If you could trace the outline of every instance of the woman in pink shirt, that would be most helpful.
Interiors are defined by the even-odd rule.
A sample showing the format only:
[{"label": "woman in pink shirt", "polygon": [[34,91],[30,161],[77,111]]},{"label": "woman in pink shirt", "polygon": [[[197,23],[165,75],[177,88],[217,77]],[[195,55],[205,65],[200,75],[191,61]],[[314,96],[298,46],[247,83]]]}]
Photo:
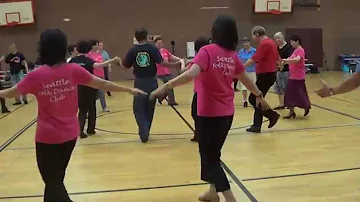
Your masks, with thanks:
[{"label": "woman in pink shirt", "polygon": [[299,36],[293,35],[290,40],[291,44],[295,50],[292,55],[288,58],[282,60],[284,64],[289,64],[290,76],[286,88],[285,93],[284,104],[285,102],[285,107],[289,108],[290,111],[288,115],[284,117],[286,119],[295,118],[296,116],[294,109],[296,106],[305,110],[304,116],[308,116],[311,106],[311,104],[308,95],[305,82],[306,73],[305,68],[305,52],[301,45],[301,40]]},{"label": "woman in pink shirt", "polygon": [[[171,54],[168,50],[164,48],[163,41],[164,40],[160,37],[158,37],[154,39],[155,45],[159,50],[164,60],[165,61],[169,62],[170,61],[180,61],[181,59]],[[173,78],[172,77],[170,70],[167,67],[157,64],[157,74],[158,78],[162,80],[165,84],[166,83]],[[167,93],[168,101],[168,105],[175,106],[179,105],[178,104],[175,100],[175,96],[174,91],[172,88],[170,91],[169,89]],[[159,98],[159,102],[161,103],[161,101]]]},{"label": "woman in pink shirt", "polygon": [[235,20],[230,16],[219,16],[213,24],[212,31],[212,44],[202,47],[193,61],[193,64],[189,70],[175,78],[153,92],[150,97],[154,99],[163,93],[167,90],[186,83],[196,78],[197,90],[197,115],[198,115],[196,132],[197,131],[201,161],[201,179],[210,184],[210,189],[198,198],[202,201],[220,202],[220,199],[217,193],[221,191],[227,202],[236,202],[225,173],[220,163],[221,150],[232,124],[234,113],[234,91],[232,87],[233,78],[238,78],[243,85],[256,96],[256,103],[265,110],[269,107],[263,98],[261,92],[246,73],[243,65],[237,56],[236,50],[238,43],[238,32]]},{"label": "woman in pink shirt", "polygon": [[[102,53],[99,50],[99,40],[93,39],[95,40],[90,40],[90,43],[92,47],[90,52],[86,55],[97,63],[101,63],[104,62]],[[103,112],[110,112],[110,111],[107,107],[105,92],[101,90],[99,90],[98,93],[98,95],[102,109]],[[104,68],[95,68],[94,71],[94,75],[100,78],[104,79],[105,77],[105,75]]]},{"label": "woman in pink shirt", "polygon": [[67,45],[67,37],[63,32],[57,29],[51,29],[43,32],[40,37],[39,48],[39,55],[44,64],[30,73],[21,81],[16,85],[9,89],[0,91],[0,97],[5,98],[15,97],[21,94],[34,94],[38,103],[38,112],[36,136],[36,154],[38,167],[45,185],[44,198],[44,202],[72,202],[64,185],[64,180],[66,169],[79,134],[79,123],[77,119],[78,101],[77,85],[85,85],[94,88],[111,91],[126,92],[136,95],[145,93],[139,90],[117,85],[94,76],[77,64],[70,64],[65,61]]}]

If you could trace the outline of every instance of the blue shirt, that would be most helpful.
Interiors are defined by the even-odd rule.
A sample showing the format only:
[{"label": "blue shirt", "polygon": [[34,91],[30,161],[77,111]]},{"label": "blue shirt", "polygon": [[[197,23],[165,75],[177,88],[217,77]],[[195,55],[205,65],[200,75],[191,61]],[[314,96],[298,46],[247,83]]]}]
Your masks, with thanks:
[{"label": "blue shirt", "polygon": [[[256,49],[252,47],[251,47],[249,51],[245,50],[244,48],[239,50],[238,55],[239,59],[244,63],[253,56],[253,55],[256,51]],[[255,72],[255,64],[246,68],[246,72]]]},{"label": "blue shirt", "polygon": [[104,62],[110,60],[110,56],[109,55],[106,51],[103,51],[101,52],[103,59]]}]

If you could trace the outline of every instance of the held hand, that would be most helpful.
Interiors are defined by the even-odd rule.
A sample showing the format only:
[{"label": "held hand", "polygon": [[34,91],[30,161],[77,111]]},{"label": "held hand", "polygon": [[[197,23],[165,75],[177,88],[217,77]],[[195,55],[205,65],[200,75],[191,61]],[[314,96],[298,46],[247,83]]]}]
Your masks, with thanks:
[{"label": "held hand", "polygon": [[323,98],[329,97],[333,95],[332,90],[331,92],[331,88],[320,76],[319,78],[320,80],[323,85],[322,89],[320,89],[314,92],[317,92],[318,96],[322,97]]},{"label": "held hand", "polygon": [[5,57],[3,56],[0,57],[0,62],[2,62],[3,61]]},{"label": "held hand", "polygon": [[166,91],[165,87],[163,86],[162,86],[158,88],[152,92],[151,91],[150,98],[151,100],[155,100],[157,98],[161,97]]},{"label": "held hand", "polygon": [[138,95],[147,95],[147,93],[139,89],[135,88],[133,89],[132,89],[130,93],[133,95],[137,96]]},{"label": "held hand", "polygon": [[261,107],[263,111],[267,111],[269,109],[269,105],[268,104],[263,97],[256,97],[256,105],[257,107]]}]

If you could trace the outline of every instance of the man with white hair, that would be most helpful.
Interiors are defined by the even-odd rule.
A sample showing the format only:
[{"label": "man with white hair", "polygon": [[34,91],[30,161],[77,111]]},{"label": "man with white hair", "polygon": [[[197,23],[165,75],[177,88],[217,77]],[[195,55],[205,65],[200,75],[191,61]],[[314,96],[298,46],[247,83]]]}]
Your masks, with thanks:
[{"label": "man with white hair", "polygon": [[[287,83],[289,76],[289,65],[287,64],[280,63],[278,67],[277,76],[276,81],[274,87],[275,92],[278,96],[279,101],[279,105],[278,106],[273,109],[275,110],[280,110],[285,109],[284,102],[284,96]],[[282,32],[277,32],[274,36],[274,38],[278,46],[278,52],[280,56],[281,59],[285,59],[289,58],[292,54],[294,50],[290,43],[287,43]]]},{"label": "man with white hair", "polygon": [[[256,84],[260,91],[263,92],[261,96],[265,97],[267,93],[276,80],[277,64],[280,63],[280,59],[275,42],[271,39],[266,36],[265,28],[259,26],[255,26],[252,30],[252,36],[254,41],[260,43],[255,53],[251,58],[247,60],[244,66],[247,67],[251,66],[256,63],[256,73],[257,77]],[[278,113],[270,109],[264,112],[260,107],[256,105],[256,96],[251,93],[249,97],[249,101],[255,110],[254,114],[253,125],[245,131],[249,132],[256,133],[261,133],[261,128],[264,116],[269,119],[269,123],[268,128],[272,128],[277,122],[280,116]]]}]

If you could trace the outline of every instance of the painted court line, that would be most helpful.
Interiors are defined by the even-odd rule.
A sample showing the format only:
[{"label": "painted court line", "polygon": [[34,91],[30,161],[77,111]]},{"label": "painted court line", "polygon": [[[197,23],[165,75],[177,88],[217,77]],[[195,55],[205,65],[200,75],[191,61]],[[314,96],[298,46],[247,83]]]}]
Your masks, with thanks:
[{"label": "painted court line", "polygon": [[[265,134],[279,132],[288,132],[305,131],[323,129],[339,128],[342,127],[360,126],[360,122],[359,124],[347,124],[331,126],[310,127],[306,128],[290,129],[285,129],[268,131],[264,131],[260,134]],[[106,145],[115,144],[116,144],[136,143],[140,141],[138,140],[125,140],[121,141],[114,141],[104,142],[88,143],[84,143],[76,145],[77,147],[88,146]],[[184,140],[188,140],[190,138],[188,137],[171,137],[169,138],[153,139],[151,140],[152,142],[167,141]],[[9,148],[5,149],[6,151],[17,150],[26,150],[35,149],[35,147],[20,147],[16,148]],[[234,134],[234,133],[229,134],[228,136],[235,136],[249,134],[249,133],[245,131]],[[245,128],[250,126],[244,126],[240,128]]]},{"label": "painted court line", "polygon": [[[207,185],[207,183],[191,183],[187,184],[179,184],[175,185],[157,186],[150,187],[130,188],[123,189],[107,190],[100,190],[83,192],[79,192],[69,193],[69,195],[78,195],[97,194],[109,193],[122,192],[141,191],[148,190],[165,189],[176,188],[187,187],[196,186],[200,186]],[[22,195],[18,196],[14,196],[0,197],[0,200],[21,199],[26,198],[39,198],[45,196],[43,195],[26,195],[20,196]]]},{"label": "painted court line", "polygon": [[[23,104],[21,105],[18,107],[17,107],[11,111],[11,112],[4,115],[0,117],[0,120],[10,115],[21,108],[27,105]],[[35,99],[32,99],[28,101],[28,105],[29,104]]]}]

